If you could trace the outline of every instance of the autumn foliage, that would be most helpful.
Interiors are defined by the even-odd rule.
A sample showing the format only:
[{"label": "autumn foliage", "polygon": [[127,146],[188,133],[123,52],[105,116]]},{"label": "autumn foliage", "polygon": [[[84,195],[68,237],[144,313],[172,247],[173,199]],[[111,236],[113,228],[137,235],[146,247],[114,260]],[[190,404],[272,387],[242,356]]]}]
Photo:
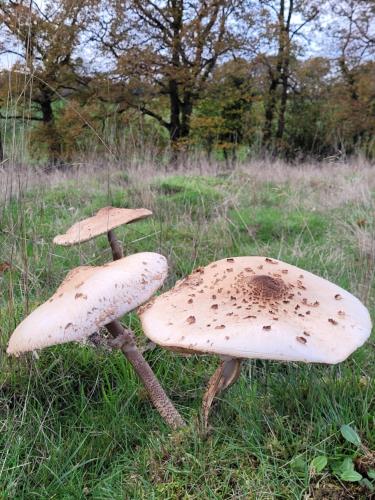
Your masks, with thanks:
[{"label": "autumn foliage", "polygon": [[160,151],[167,151],[172,162],[192,150],[231,160],[252,155],[276,155],[291,160],[309,157],[326,158],[361,153],[370,158],[375,157],[375,47],[375,2],[347,0],[340,2],[305,0],[64,0],[39,2],[0,0],[0,50],[3,58],[10,56],[11,65],[2,64],[0,79],[1,157],[7,157],[9,146],[10,123],[23,123],[28,137],[28,152],[34,160],[53,165],[70,162],[78,155],[93,148],[100,153],[122,154],[127,147],[141,148],[151,142]]}]

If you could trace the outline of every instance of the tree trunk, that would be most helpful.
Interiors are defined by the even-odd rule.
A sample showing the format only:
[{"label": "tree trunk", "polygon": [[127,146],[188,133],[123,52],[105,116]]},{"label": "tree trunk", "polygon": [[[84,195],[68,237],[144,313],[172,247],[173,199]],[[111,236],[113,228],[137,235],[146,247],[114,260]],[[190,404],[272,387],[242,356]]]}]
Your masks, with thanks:
[{"label": "tree trunk", "polygon": [[[269,99],[266,105],[265,114],[265,122],[263,132],[263,146],[269,147],[272,137],[272,125],[276,106],[277,96],[277,88],[283,75],[283,70],[285,63],[286,36],[288,36],[287,30],[285,24],[285,0],[280,0],[280,7],[278,15],[278,49],[275,72],[272,72],[271,81],[269,88]],[[286,107],[286,100],[285,105]]]},{"label": "tree trunk", "polygon": [[169,83],[170,110],[170,138],[172,144],[177,141],[180,137],[181,132],[180,113],[180,103],[178,93],[178,85],[175,80],[171,80]]},{"label": "tree trunk", "polygon": [[278,76],[273,76],[269,87],[268,94],[268,98],[266,102],[265,109],[265,120],[263,128],[262,145],[267,148],[270,145],[272,137],[272,127],[276,104],[276,92],[279,81]]},{"label": "tree trunk", "polygon": [[290,58],[286,57],[283,68],[282,73],[281,79],[282,91],[280,99],[280,104],[278,122],[278,127],[276,133],[276,137],[280,142],[283,137],[285,129],[285,119],[286,109],[288,96],[288,92],[289,74],[288,76],[289,68],[289,59]]},{"label": "tree trunk", "polygon": [[190,132],[190,123],[193,106],[193,101],[190,94],[185,95],[182,103],[178,93],[178,83],[172,80],[169,85],[170,91],[170,125],[169,130],[172,152],[172,164],[178,165],[177,164],[186,151],[186,145],[181,142],[181,139],[188,139]]},{"label": "tree trunk", "polygon": [[290,63],[291,45],[290,33],[291,25],[291,20],[294,8],[294,0],[289,0],[289,8],[287,16],[285,20],[285,7],[284,2],[281,2],[281,6],[279,16],[280,30],[281,66],[281,79],[282,91],[280,99],[278,126],[276,134],[276,138],[281,142],[283,138],[285,129],[285,119],[288,96],[289,72]]},{"label": "tree trunk", "polygon": [[178,166],[179,156],[179,140],[181,136],[181,124],[180,117],[181,109],[180,105],[179,86],[181,85],[179,73],[181,63],[180,59],[181,39],[181,32],[183,24],[183,17],[184,5],[182,0],[171,0],[171,9],[172,19],[171,26],[172,30],[171,49],[172,49],[171,66],[173,72],[170,77],[169,82],[170,114],[170,137],[172,153],[171,162],[176,168]]},{"label": "tree trunk", "polygon": [[0,129],[0,163],[3,162],[4,158],[4,151],[3,146],[2,133]]},{"label": "tree trunk", "polygon": [[42,121],[45,129],[46,137],[46,141],[48,145],[48,168],[58,165],[61,161],[61,140],[57,129],[56,129],[52,104],[52,100],[49,93],[44,93],[42,98],[39,102],[41,108],[42,116]]},{"label": "tree trunk", "polygon": [[181,102],[179,95],[178,82],[172,80],[169,85],[170,93],[170,125],[169,130],[171,145],[171,164],[177,167],[179,163],[185,159],[186,145],[181,139],[188,139],[190,132],[190,121],[193,107],[193,103],[190,94],[184,95],[184,100]]},{"label": "tree trunk", "polygon": [[53,122],[54,118],[51,99],[47,96],[44,96],[43,100],[40,101],[41,110],[42,114],[42,119],[44,124],[47,125]]},{"label": "tree trunk", "polygon": [[354,101],[358,101],[358,95],[356,87],[356,83],[355,78],[352,72],[347,65],[347,64],[343,55],[339,60],[339,65],[342,75],[347,86],[352,100]]},{"label": "tree trunk", "polygon": [[190,93],[186,92],[184,95],[184,99],[181,108],[181,137],[186,138],[190,135],[190,123],[193,107],[193,101],[192,97]]}]

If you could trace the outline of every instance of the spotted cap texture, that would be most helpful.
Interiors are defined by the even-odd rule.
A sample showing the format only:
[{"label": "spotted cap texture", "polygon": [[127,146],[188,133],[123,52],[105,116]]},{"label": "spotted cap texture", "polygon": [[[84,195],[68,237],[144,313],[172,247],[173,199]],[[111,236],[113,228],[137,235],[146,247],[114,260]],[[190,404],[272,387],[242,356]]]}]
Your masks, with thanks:
[{"label": "spotted cap texture", "polygon": [[8,354],[17,354],[57,344],[73,341],[81,341],[106,324],[132,310],[148,300],[163,283],[167,275],[167,261],[162,255],[147,252],[135,254],[104,265],[99,267],[79,267],[70,271],[63,282],[51,298],[32,312],[16,329],[11,336],[7,350]]},{"label": "spotted cap texture", "polygon": [[182,352],[214,353],[233,357],[328,363],[333,364],[343,360],[366,341],[371,332],[371,322],[368,311],[357,298],[329,281],[291,265],[270,258],[251,256],[224,259],[197,269],[190,275],[177,283],[175,287],[141,307],[139,312],[145,334],[153,341],[165,347]]},{"label": "spotted cap texture", "polygon": [[108,206],[101,209],[94,216],[76,223],[64,234],[56,236],[53,241],[56,244],[64,246],[69,246],[84,242],[94,238],[124,224],[130,223],[140,219],[145,218],[153,214],[150,210],[142,208],[136,209],[117,208]]}]

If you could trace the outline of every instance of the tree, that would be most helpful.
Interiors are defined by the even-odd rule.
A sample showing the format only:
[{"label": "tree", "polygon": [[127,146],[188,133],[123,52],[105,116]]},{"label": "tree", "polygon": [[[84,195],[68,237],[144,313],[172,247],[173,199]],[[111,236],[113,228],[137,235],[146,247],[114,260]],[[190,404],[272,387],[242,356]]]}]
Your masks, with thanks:
[{"label": "tree", "polygon": [[[112,75],[116,82],[125,77],[125,82],[132,85],[132,92],[123,95],[123,100],[129,105],[137,107],[142,113],[155,119],[168,131],[171,143],[176,150],[189,135],[192,112],[219,58],[234,48],[235,38],[231,30],[229,21],[234,12],[236,0],[166,0],[158,2],[151,0],[113,0],[112,5],[111,23],[106,17],[97,20],[100,26],[99,37],[103,48],[114,58],[116,66]],[[164,99],[167,99],[168,116],[160,109]]]},{"label": "tree", "polygon": [[9,79],[10,85],[4,92],[24,97],[26,108],[31,101],[32,109],[14,115],[15,118],[25,118],[41,122],[38,133],[48,144],[49,162],[56,163],[61,159],[61,141],[55,123],[54,102],[60,100],[62,95],[66,96],[76,92],[86,81],[79,75],[82,65],[82,60],[77,50],[81,42],[81,35],[87,24],[90,11],[89,7],[93,5],[93,0],[62,0],[56,1],[48,0],[42,3],[31,0],[0,0],[0,19],[4,39],[2,51],[16,56],[16,62],[11,70],[13,74]]},{"label": "tree", "polygon": [[329,34],[334,40],[336,52],[336,63],[343,83],[336,81],[336,89],[340,108],[337,112],[341,118],[340,128],[345,123],[345,137],[347,152],[351,152],[355,146],[359,146],[366,140],[375,120],[374,110],[375,94],[374,65],[371,61],[375,53],[375,25],[373,21],[375,14],[375,2],[371,0],[344,0],[340,2],[331,2],[330,7],[335,20],[331,27]]},{"label": "tree", "polygon": [[254,135],[253,120],[254,113],[253,104],[257,97],[258,91],[253,80],[253,64],[242,58],[235,58],[217,66],[196,108],[196,112],[192,120],[192,132],[194,137],[199,145],[203,144],[210,158],[214,145],[223,151],[224,158],[227,162],[236,159],[236,151],[239,145],[245,143],[251,143]]},{"label": "tree", "polygon": [[[263,142],[264,147],[271,148],[274,137],[277,144],[282,142],[285,130],[285,119],[290,87],[291,65],[297,54],[300,46],[297,41],[307,24],[315,20],[319,12],[316,2],[309,0],[259,0],[256,29],[258,33],[258,43],[257,47],[258,59],[262,61],[266,69],[268,76],[267,92],[265,96],[264,111]],[[277,117],[276,127],[273,127],[276,113]]]},{"label": "tree", "polygon": [[337,62],[343,78],[347,85],[353,99],[355,100],[358,98],[355,87],[355,79],[354,74],[356,67],[373,54],[375,49],[375,27],[372,22],[373,17],[375,13],[375,3],[371,0],[353,1],[355,0],[345,0],[342,2],[331,2],[330,7],[335,16],[336,21],[331,32],[337,46]]},{"label": "tree", "polygon": [[335,99],[332,93],[332,80],[330,59],[322,57],[311,57],[307,59],[297,61],[294,65],[292,78],[293,90],[288,107],[284,154],[285,156],[300,159],[313,156],[321,158],[331,155],[335,152],[332,139],[332,132],[336,127],[334,112],[329,103]]}]

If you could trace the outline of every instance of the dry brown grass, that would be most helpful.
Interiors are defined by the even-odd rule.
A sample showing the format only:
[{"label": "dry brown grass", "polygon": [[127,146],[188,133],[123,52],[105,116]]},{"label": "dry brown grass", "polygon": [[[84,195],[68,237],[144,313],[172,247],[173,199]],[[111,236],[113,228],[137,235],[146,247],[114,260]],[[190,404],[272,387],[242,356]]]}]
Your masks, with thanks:
[{"label": "dry brown grass", "polygon": [[141,164],[137,161],[116,163],[109,161],[101,162],[86,160],[61,169],[55,169],[47,173],[43,168],[5,164],[0,166],[0,199],[4,201],[11,196],[17,196],[20,192],[37,187],[53,187],[70,180],[78,184],[90,181],[93,177],[100,182],[110,184],[115,180],[119,172],[126,172],[132,185],[144,188],[152,179],[180,174],[189,175],[229,175],[232,180],[242,186],[244,181],[253,187],[269,182],[277,184],[288,184],[292,187],[297,187],[296,192],[308,203],[329,208],[334,208],[350,201],[357,202],[367,202],[375,186],[375,165],[361,158],[357,158],[345,163],[304,163],[297,165],[291,165],[279,160],[254,160],[247,163],[239,163],[230,168],[221,163],[199,160],[193,163],[186,163],[177,168],[172,169],[149,162]]}]

